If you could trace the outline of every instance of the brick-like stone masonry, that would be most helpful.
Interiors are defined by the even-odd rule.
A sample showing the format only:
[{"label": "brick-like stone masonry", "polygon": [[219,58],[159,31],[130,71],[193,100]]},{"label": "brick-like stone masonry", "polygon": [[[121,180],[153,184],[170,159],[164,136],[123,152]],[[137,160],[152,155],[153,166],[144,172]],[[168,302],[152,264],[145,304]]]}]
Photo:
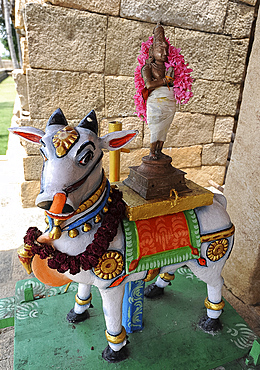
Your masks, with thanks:
[{"label": "brick-like stone masonry", "polygon": [[[135,93],[134,80],[134,72],[142,42],[147,40],[157,22],[161,21],[172,44],[181,49],[186,61],[193,70],[194,83],[193,88],[194,96],[186,106],[179,107],[168,134],[164,152],[173,157],[173,165],[187,172],[186,177],[204,186],[208,186],[210,179],[220,184],[224,181],[227,157],[243,78],[251,28],[254,17],[256,0],[247,0],[236,2],[225,0],[188,0],[181,3],[177,0],[169,1],[131,0],[96,1],[68,0],[35,1],[25,5],[28,1],[18,0],[16,8],[16,26],[22,34],[23,69],[15,71],[14,76],[21,105],[19,125],[31,125],[43,129],[49,117],[58,106],[62,109],[69,122],[75,125],[92,109],[96,111],[100,124],[100,134],[105,134],[108,129],[108,121],[117,119],[123,122],[123,129],[135,128],[139,129],[139,136],[130,146],[131,154],[122,154],[121,178],[127,177],[129,165],[140,165],[142,156],[149,152],[149,128],[136,117],[133,97]],[[42,160],[37,149],[24,142],[27,153],[24,163],[25,181],[22,186],[22,200],[25,207],[33,206],[39,188]],[[109,170],[108,161],[108,153],[105,154],[104,164],[107,175]]]}]

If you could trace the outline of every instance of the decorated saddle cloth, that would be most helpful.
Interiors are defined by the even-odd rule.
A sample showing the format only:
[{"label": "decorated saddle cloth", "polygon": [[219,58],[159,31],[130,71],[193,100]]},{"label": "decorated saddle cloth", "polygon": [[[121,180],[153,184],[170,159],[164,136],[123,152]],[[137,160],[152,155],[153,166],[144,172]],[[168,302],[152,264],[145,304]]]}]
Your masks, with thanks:
[{"label": "decorated saddle cloth", "polygon": [[159,268],[167,265],[174,264],[200,257],[200,250],[201,246],[199,226],[197,218],[194,209],[170,215],[156,217],[146,220],[130,221],[126,219],[123,220],[126,242],[126,270],[127,274],[135,272],[139,272],[151,269]]}]

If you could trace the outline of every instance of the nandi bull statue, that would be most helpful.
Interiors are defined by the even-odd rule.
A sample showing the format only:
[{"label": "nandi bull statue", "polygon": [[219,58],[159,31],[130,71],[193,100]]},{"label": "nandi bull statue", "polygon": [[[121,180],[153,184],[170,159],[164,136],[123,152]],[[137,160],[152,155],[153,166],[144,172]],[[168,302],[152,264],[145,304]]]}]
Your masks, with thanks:
[{"label": "nandi bull statue", "polygon": [[[224,305],[221,294],[223,282],[221,271],[232,249],[234,228],[225,209],[225,198],[221,195],[214,196],[213,205],[199,207],[184,213],[152,218],[153,228],[159,227],[163,230],[161,236],[154,244],[162,244],[158,255],[163,256],[157,264],[140,264],[145,253],[139,251],[130,262],[129,255],[126,251],[126,233],[130,239],[131,222],[125,219],[124,212],[125,208],[121,193],[108,182],[102,168],[102,149],[118,150],[131,141],[138,132],[133,130],[110,133],[102,137],[98,137],[98,127],[95,112],[91,111],[75,128],[69,126],[61,110],[57,109],[52,115],[47,123],[46,132],[32,127],[11,128],[10,131],[40,146],[40,150],[44,160],[41,183],[41,190],[36,200],[37,205],[45,210],[48,228],[43,234],[36,228],[29,228],[25,240],[28,256],[34,256],[33,261],[48,261],[48,268],[62,276],[79,283],[74,308],[66,315],[69,322],[77,323],[88,318],[88,309],[91,304],[91,286],[95,285],[101,293],[106,324],[106,337],[109,345],[103,350],[103,359],[112,362],[117,362],[127,358],[126,343],[126,332],[122,324],[122,304],[124,293],[124,287],[127,282],[145,279],[154,272],[150,270],[155,267],[159,276],[156,282],[146,288],[145,296],[152,297],[160,295],[173,278],[177,268],[186,265],[202,280],[207,283],[208,296],[205,301],[207,314],[200,322],[200,326],[206,331],[217,331],[220,327],[219,319]],[[132,245],[135,241],[144,242],[147,255],[152,241],[148,226],[150,220],[141,220],[136,227],[140,237],[132,238]],[[172,251],[177,251],[178,242],[184,251],[181,258],[176,261],[169,257]],[[184,230],[183,223],[189,226],[188,232]]]}]

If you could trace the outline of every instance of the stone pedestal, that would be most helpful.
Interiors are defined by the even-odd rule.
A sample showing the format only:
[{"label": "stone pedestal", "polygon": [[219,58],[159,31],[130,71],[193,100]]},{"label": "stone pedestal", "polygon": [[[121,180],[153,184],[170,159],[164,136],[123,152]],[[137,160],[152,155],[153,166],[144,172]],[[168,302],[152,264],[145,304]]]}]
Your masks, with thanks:
[{"label": "stone pedestal", "polygon": [[175,190],[179,193],[192,191],[186,185],[185,175],[186,173],[176,168],[171,165],[172,158],[166,155],[161,158],[156,160],[151,160],[148,155],[142,158],[142,165],[130,167],[130,172],[129,177],[122,182],[135,191],[145,199],[147,200],[159,197],[170,197]]}]

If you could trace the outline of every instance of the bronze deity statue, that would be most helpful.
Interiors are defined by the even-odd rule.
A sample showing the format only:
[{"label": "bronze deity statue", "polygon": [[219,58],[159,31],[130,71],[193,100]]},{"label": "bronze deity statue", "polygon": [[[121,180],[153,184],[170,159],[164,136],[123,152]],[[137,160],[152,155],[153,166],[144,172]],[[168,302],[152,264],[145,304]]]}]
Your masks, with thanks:
[{"label": "bronze deity statue", "polygon": [[166,139],[167,133],[174,116],[176,109],[176,103],[173,92],[174,71],[172,67],[166,70],[165,62],[168,62],[168,55],[169,45],[165,38],[163,27],[158,24],[154,29],[153,33],[154,33],[153,43],[149,50],[149,57],[146,62],[141,71],[143,79],[145,83],[145,88],[143,92],[144,99],[147,100],[147,120],[150,130],[150,159],[159,159],[165,156],[162,152],[163,145]]}]

